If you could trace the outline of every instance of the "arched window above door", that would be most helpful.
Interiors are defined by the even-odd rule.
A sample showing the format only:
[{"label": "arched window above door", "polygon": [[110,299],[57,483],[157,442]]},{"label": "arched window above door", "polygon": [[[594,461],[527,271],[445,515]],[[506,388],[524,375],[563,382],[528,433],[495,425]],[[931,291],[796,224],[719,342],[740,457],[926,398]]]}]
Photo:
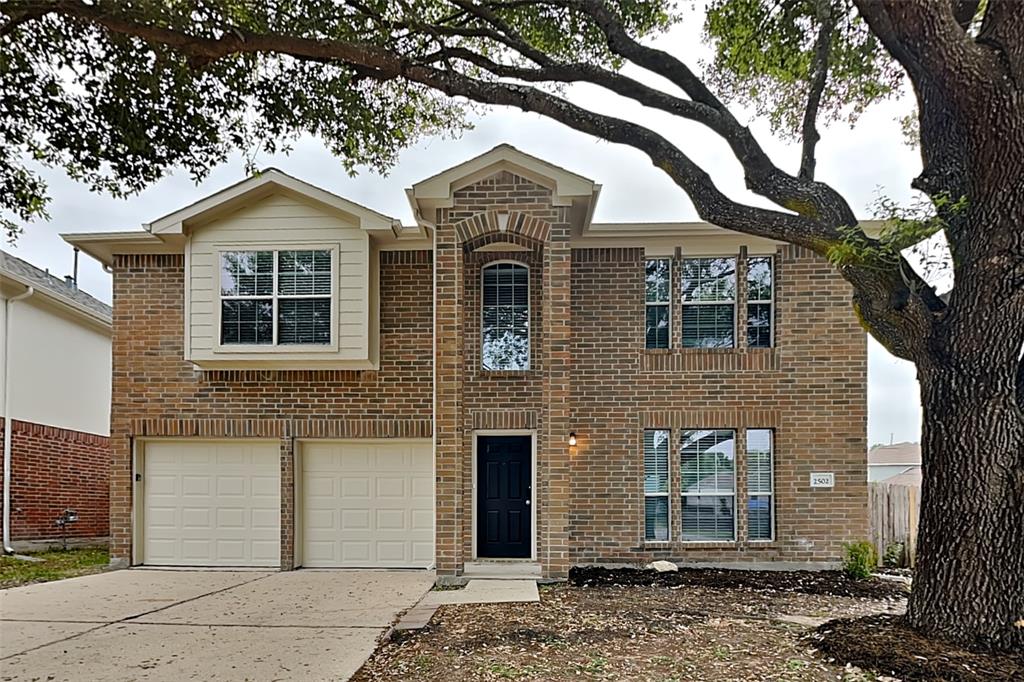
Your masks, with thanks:
[{"label": "arched window above door", "polygon": [[498,262],[485,266],[482,271],[481,352],[482,369],[492,371],[529,369],[530,354],[529,309],[529,270],[525,265],[509,262]]}]

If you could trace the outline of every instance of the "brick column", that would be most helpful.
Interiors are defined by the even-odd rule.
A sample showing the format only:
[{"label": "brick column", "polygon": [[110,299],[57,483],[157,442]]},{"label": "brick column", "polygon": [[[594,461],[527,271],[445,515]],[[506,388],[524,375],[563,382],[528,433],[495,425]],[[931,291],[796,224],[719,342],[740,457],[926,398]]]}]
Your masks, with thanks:
[{"label": "brick column", "polygon": [[132,510],[135,489],[133,463],[133,441],[129,422],[132,381],[129,364],[136,345],[131,331],[137,329],[134,306],[138,305],[141,293],[132,289],[132,271],[124,261],[126,257],[120,256],[115,259],[112,278],[113,311],[112,338],[112,391],[110,445],[110,514],[109,518],[110,534],[109,553],[111,566],[126,567],[132,564]]},{"label": "brick column", "polygon": [[[538,457],[539,479],[544,482],[543,506],[538,510],[544,532],[540,536],[539,556],[544,575],[550,577],[565,577],[571,562],[569,542],[569,514],[572,481],[571,472],[574,450],[568,446],[569,433],[574,430],[571,420],[570,399],[572,366],[570,341],[571,333],[571,249],[569,241],[571,230],[566,209],[562,208],[559,222],[552,225],[544,257],[543,312],[543,418]],[[583,442],[588,436],[581,431],[578,436]]]},{"label": "brick column", "polygon": [[294,482],[296,449],[294,439],[290,433],[285,433],[280,440],[280,570],[292,570],[295,566],[295,548],[294,544],[296,516],[295,511],[295,487]]},{"label": "brick column", "polygon": [[435,374],[434,425],[436,489],[435,514],[436,569],[438,575],[455,575],[461,572],[463,563],[461,530],[463,521],[462,496],[463,435],[462,430],[463,316],[463,253],[454,227],[449,224],[438,224],[435,235],[434,370]]}]

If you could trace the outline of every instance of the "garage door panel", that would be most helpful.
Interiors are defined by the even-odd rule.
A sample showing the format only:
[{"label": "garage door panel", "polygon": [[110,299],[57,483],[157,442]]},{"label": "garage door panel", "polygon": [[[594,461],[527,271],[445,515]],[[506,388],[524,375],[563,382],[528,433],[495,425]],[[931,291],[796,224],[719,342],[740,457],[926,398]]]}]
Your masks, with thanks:
[{"label": "garage door panel", "polygon": [[183,441],[150,441],[144,449],[143,563],[157,565],[210,566],[279,566],[280,504],[279,454],[277,442]]},{"label": "garage door panel", "polygon": [[[311,567],[427,567],[434,562],[433,477],[432,447],[428,441],[364,442],[322,442],[302,443],[303,489],[303,565]],[[327,509],[335,512],[328,517]]]},{"label": "garage door panel", "polygon": [[378,498],[395,498],[402,500],[407,499],[406,480],[404,477],[382,476],[376,479],[377,488],[376,493]]},{"label": "garage door panel", "polygon": [[367,499],[371,498],[371,480],[367,478],[345,476],[340,479],[339,483],[341,486],[341,497],[345,499],[352,499],[354,498]]}]

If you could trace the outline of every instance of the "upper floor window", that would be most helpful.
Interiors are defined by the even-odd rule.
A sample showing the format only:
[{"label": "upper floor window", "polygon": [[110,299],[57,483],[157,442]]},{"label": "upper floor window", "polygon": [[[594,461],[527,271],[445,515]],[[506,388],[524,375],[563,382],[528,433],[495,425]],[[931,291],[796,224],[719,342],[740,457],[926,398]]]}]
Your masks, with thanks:
[{"label": "upper floor window", "polygon": [[331,343],[332,271],[332,252],[328,250],[263,250],[259,251],[228,251],[220,253],[220,337],[222,345],[325,345]]},{"label": "upper floor window", "polygon": [[773,265],[771,256],[752,257],[747,260],[747,346],[767,348],[773,345]]},{"label": "upper floor window", "polygon": [[701,348],[730,348],[735,346],[736,258],[714,258],[688,258],[682,260],[682,346]]},{"label": "upper floor window", "polygon": [[670,321],[671,259],[664,259],[646,260],[645,288],[646,314],[646,348],[668,348],[670,336]]},{"label": "upper floor window", "polygon": [[529,368],[530,350],[529,317],[529,271],[526,266],[513,263],[496,263],[484,267],[482,273],[482,342],[481,349],[482,367],[486,370],[525,370]]}]

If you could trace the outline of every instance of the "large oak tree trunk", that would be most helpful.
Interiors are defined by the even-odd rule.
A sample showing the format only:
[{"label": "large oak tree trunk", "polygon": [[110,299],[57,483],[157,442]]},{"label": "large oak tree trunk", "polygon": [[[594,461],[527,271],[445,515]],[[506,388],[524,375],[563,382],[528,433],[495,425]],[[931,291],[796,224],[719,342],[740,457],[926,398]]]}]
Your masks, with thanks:
[{"label": "large oak tree trunk", "polygon": [[911,625],[924,632],[979,646],[1007,650],[1024,648],[1024,413],[1019,394],[1017,361],[961,362],[955,352],[940,366],[919,365],[923,411],[923,482],[916,570],[907,614]]}]

